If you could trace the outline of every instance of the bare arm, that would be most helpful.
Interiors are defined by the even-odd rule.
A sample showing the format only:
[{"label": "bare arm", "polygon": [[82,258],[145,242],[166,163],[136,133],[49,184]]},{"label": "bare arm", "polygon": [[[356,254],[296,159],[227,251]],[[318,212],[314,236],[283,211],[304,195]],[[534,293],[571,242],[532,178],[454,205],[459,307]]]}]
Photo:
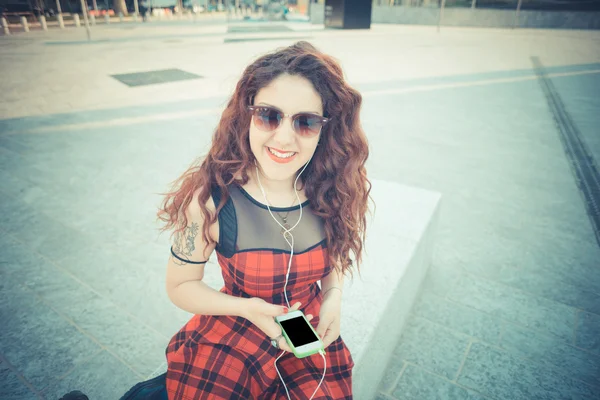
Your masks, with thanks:
[{"label": "bare arm", "polygon": [[[170,300],[178,307],[193,314],[210,315],[229,315],[240,316],[244,299],[222,293],[212,288],[203,282],[205,264],[214,250],[216,243],[207,243],[202,236],[203,216],[199,206],[195,200],[197,195],[197,191],[186,212],[188,220],[188,226],[174,236],[172,249],[175,256],[171,255],[167,265],[166,288]],[[211,228],[211,237],[218,237],[218,221]],[[214,202],[210,198],[206,205],[210,212],[215,212]]]},{"label": "bare arm", "polygon": [[334,267],[331,272],[321,280],[321,287],[324,297],[337,296],[341,299],[342,292],[343,288],[344,276]]}]

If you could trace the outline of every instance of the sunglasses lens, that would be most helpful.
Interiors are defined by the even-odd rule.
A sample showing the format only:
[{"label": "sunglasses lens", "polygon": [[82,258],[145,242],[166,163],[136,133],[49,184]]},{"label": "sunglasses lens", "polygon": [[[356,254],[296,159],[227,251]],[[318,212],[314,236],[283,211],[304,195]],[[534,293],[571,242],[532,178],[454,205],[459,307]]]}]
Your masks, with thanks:
[{"label": "sunglasses lens", "polygon": [[[278,128],[283,118],[283,114],[278,110],[267,107],[254,108],[254,122],[257,128],[264,131],[272,131]],[[311,114],[299,114],[294,117],[293,126],[295,132],[299,135],[305,137],[313,137],[319,134],[323,125],[322,118]]]},{"label": "sunglasses lens", "polygon": [[322,127],[322,122],[321,118],[311,115],[298,115],[294,121],[294,128],[297,133],[302,136],[309,137],[313,136],[318,135]]},{"label": "sunglasses lens", "polygon": [[260,108],[256,110],[255,117],[255,122],[258,128],[265,131],[271,131],[277,128],[281,121],[282,117],[278,111],[272,109],[266,108]]}]

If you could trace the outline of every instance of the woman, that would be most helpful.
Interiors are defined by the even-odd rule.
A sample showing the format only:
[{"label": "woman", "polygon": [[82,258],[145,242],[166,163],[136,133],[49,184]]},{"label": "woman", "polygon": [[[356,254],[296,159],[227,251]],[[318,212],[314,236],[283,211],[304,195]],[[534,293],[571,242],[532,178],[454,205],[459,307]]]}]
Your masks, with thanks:
[{"label": "woman", "polygon": [[[353,359],[340,334],[340,321],[343,280],[361,261],[370,188],[364,165],[368,156],[368,145],[359,118],[361,95],[344,81],[342,69],[333,58],[320,52],[308,42],[300,42],[261,57],[246,68],[221,118],[207,156],[180,177],[166,196],[158,215],[165,224],[164,230],[175,227],[166,280],[168,296],[175,305],[195,315],[172,339],[166,350],[168,366],[166,382],[169,399],[351,399]],[[287,311],[301,309],[321,337],[325,347],[325,360],[318,354],[304,358],[295,358],[274,318]],[[215,249],[226,285],[218,292],[202,282],[205,264]]]}]

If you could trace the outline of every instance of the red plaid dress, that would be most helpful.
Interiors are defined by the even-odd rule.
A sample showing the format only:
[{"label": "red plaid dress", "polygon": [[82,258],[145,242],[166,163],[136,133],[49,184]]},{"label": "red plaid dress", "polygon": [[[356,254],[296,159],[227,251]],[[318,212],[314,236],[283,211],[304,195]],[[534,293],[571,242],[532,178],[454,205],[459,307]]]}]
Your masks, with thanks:
[{"label": "red plaid dress", "polygon": [[[272,347],[269,337],[243,317],[195,315],[171,340],[166,350],[168,366],[166,383],[169,399],[255,399],[283,400],[288,398],[273,363],[282,351]],[[265,208],[240,187],[232,185],[229,190],[230,196],[219,216],[220,237],[216,250],[225,285],[220,291],[229,295],[248,298],[259,297],[273,304],[286,305],[283,293],[290,252],[282,247],[276,248],[254,247],[262,243],[255,238],[270,237],[280,245],[279,237],[264,233],[269,228],[279,236],[278,227],[270,215],[264,215]],[[295,247],[287,288],[289,303],[301,302],[304,315],[312,314],[315,318],[310,322],[316,329],[322,296],[317,282],[331,273],[325,239],[298,252]],[[291,353],[287,353],[276,362],[292,400],[309,400],[323,376],[324,363],[320,353],[299,360]],[[354,362],[341,336],[326,348],[327,369],[325,379],[312,399],[352,399],[352,371]],[[306,201],[303,206],[302,223],[306,218],[306,224],[293,231],[295,241],[303,242],[295,236],[304,232],[324,232],[321,227],[314,228],[318,218],[312,215]],[[270,208],[275,211],[299,211],[297,207],[286,209]],[[213,199],[217,205],[220,195],[213,190]],[[294,215],[290,213],[290,220],[295,222]]]}]

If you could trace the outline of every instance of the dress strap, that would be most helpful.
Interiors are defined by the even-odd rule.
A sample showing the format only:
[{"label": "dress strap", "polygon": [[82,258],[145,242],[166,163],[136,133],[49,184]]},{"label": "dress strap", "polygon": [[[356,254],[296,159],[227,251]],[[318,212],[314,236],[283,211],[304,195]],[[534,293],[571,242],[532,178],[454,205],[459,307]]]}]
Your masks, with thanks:
[{"label": "dress strap", "polygon": [[[228,193],[225,193],[227,199],[225,204],[218,214],[219,230],[219,239],[216,248],[217,251],[227,258],[232,257],[235,253],[237,238],[237,219],[234,205],[232,200]],[[211,190],[211,194],[216,207],[219,205],[223,194],[218,186],[214,185]]]}]

